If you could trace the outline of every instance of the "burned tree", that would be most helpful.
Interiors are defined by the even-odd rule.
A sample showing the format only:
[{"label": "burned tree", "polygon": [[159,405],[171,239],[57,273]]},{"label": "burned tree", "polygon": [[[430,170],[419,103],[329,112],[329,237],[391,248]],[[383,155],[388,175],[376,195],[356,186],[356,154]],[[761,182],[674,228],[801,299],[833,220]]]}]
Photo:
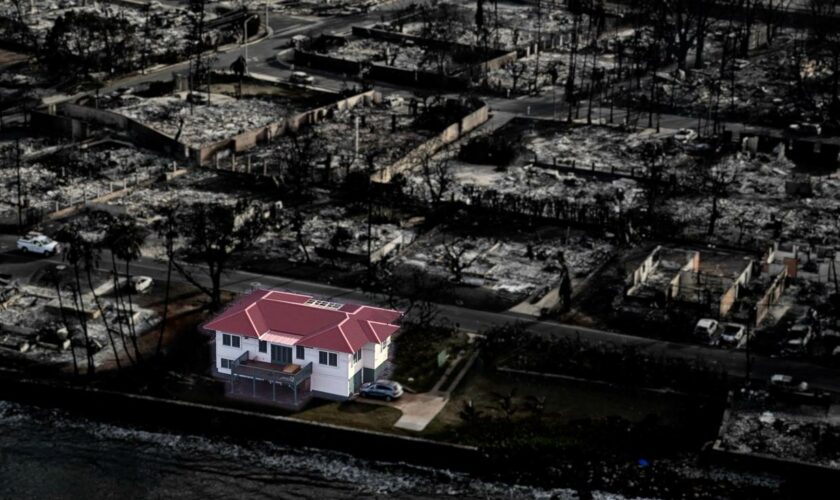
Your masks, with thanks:
[{"label": "burned tree", "polygon": [[43,48],[43,59],[49,69],[57,74],[78,74],[84,78],[96,72],[103,72],[109,75],[133,69],[135,65],[134,56],[137,50],[136,28],[127,19],[86,11],[69,11],[58,18],[46,37]]},{"label": "burned tree", "polygon": [[449,74],[448,66],[452,59],[452,53],[451,44],[455,44],[465,32],[468,23],[463,22],[463,17],[461,13],[455,6],[448,4],[440,4],[422,7],[420,18],[422,24],[421,36],[436,42],[427,46],[424,61],[431,61],[440,75]]},{"label": "burned tree", "polygon": [[712,238],[715,234],[717,222],[721,216],[720,209],[720,200],[727,197],[730,193],[733,186],[738,180],[742,164],[740,158],[732,158],[718,165],[699,164],[696,182],[700,192],[710,199],[710,209],[707,230],[707,237]]},{"label": "burned tree", "polygon": [[283,165],[284,178],[289,197],[298,203],[308,201],[312,195],[312,189],[315,184],[314,166],[318,159],[323,147],[323,141],[312,129],[306,129],[289,134],[289,147],[285,149],[280,159]]},{"label": "burned tree", "polygon": [[432,151],[424,151],[419,160],[419,169],[430,200],[434,206],[438,206],[441,202],[453,183],[454,179],[449,165],[450,161],[449,154],[445,152],[437,156]]},{"label": "burned tree", "polygon": [[[241,202],[233,206],[209,203],[197,203],[178,212],[175,216],[178,236],[184,240],[184,247],[178,250],[169,250],[168,257],[177,271],[191,284],[207,295],[210,300],[209,306],[211,310],[217,310],[222,306],[221,283],[222,275],[228,267],[232,256],[251,248],[266,226],[266,218],[261,206],[255,203]],[[199,278],[199,273],[204,274],[208,280]],[[192,266],[187,263],[200,263],[202,266]]]},{"label": "burned tree", "polygon": [[505,64],[503,68],[511,79],[511,87],[510,92],[514,94],[518,92],[518,84],[520,80],[524,75],[527,70],[527,66],[521,61],[512,61]]},{"label": "burned tree", "polygon": [[443,253],[442,257],[447,270],[452,274],[452,280],[456,283],[461,283],[463,280],[463,272],[467,269],[480,257],[479,253],[475,251],[475,246],[469,242],[459,240],[457,241],[444,241],[442,244]]}]

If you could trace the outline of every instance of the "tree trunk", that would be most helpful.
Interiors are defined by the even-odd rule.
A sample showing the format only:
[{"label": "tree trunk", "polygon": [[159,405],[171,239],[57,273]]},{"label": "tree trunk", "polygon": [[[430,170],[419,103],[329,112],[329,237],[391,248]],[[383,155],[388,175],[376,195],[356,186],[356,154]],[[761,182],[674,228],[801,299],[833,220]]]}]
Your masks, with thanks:
[{"label": "tree trunk", "polygon": [[81,281],[78,266],[78,264],[74,264],[74,273],[76,285],[75,288],[74,300],[78,316],[85,340],[85,350],[87,362],[87,374],[92,376],[95,372],[95,367],[93,357],[90,351],[90,338],[88,330],[87,320],[85,316],[84,303],[81,292]]},{"label": "tree trunk", "polygon": [[697,69],[703,69],[705,44],[706,30],[705,26],[698,26],[697,34],[695,58],[694,67]]},{"label": "tree trunk", "polygon": [[[165,329],[168,317],[168,313],[170,298],[170,289],[172,269],[172,262],[171,257],[168,258],[167,275],[166,279],[164,303],[161,325],[157,344],[155,353],[155,357],[160,357],[162,350],[162,346]],[[171,247],[171,242],[166,244]],[[172,254],[168,250],[167,255]]]},{"label": "tree trunk", "polygon": [[92,273],[90,269],[86,269],[87,281],[94,300],[101,317],[115,357],[115,361],[118,371],[122,368],[121,363],[114,338],[113,337],[112,331],[108,323],[104,309],[98,296],[95,292],[92,282]]},{"label": "tree trunk", "polygon": [[72,334],[69,323],[66,318],[66,314],[63,307],[63,300],[61,295],[60,280],[56,282],[56,289],[58,300],[61,319],[64,326],[68,333],[68,338],[71,341],[70,348],[74,372],[74,377],[79,375],[78,363],[75,351],[75,348],[72,343]]},{"label": "tree trunk", "polygon": [[[122,298],[122,294],[119,286],[118,273],[116,262],[113,252],[111,252],[112,270],[114,283],[115,299],[120,319],[125,310],[124,303]],[[131,364],[135,364],[135,361],[128,347],[126,339],[126,333],[123,327],[121,318],[118,322],[118,327],[121,338],[123,349]]]},{"label": "tree trunk", "polygon": [[718,202],[719,198],[718,195],[714,195],[712,201],[712,207],[710,215],[707,237],[713,237],[715,233],[715,228],[718,217],[719,219],[718,206]]},{"label": "tree trunk", "polygon": [[127,284],[127,292],[129,308],[129,312],[128,323],[131,335],[132,342],[135,353],[136,359],[138,363],[142,360],[142,356],[138,346],[136,329],[134,323],[132,293],[132,284],[130,272],[130,260],[125,260],[125,268]]}]

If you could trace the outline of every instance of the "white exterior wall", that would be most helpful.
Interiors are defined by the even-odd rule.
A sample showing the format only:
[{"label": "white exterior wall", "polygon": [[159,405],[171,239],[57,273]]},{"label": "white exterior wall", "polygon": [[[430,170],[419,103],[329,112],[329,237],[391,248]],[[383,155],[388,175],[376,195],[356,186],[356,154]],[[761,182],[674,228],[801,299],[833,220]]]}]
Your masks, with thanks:
[{"label": "white exterior wall", "polygon": [[216,368],[220,373],[231,374],[230,369],[222,368],[221,361],[224,358],[232,361],[238,358],[247,349],[245,340],[246,338],[240,336],[240,348],[236,348],[232,346],[224,346],[222,338],[223,332],[216,331],[215,347],[215,360]]},{"label": "white exterior wall", "polygon": [[376,359],[375,361],[377,344],[371,343],[367,343],[362,349],[362,363],[364,368],[375,369],[376,367]]},{"label": "white exterior wall", "polygon": [[[342,397],[349,397],[351,380],[354,374],[364,367],[374,369],[386,360],[388,356],[388,349],[383,349],[379,344],[369,343],[362,348],[362,359],[354,363],[352,354],[337,353],[337,366],[323,365],[319,363],[319,355],[320,349],[305,347],[303,360],[297,358],[297,346],[286,346],[292,348],[292,362],[303,366],[312,362],[313,370],[311,381],[311,390],[331,394]],[[266,362],[270,362],[271,343],[268,343],[266,353],[259,352],[259,339],[240,336],[240,348],[223,345],[222,337],[223,332],[216,331],[215,363],[217,371],[224,374],[231,374],[230,369],[222,368],[221,363],[222,359],[236,360],[243,352],[248,351],[250,359]],[[329,353],[333,351],[323,351]]]},{"label": "white exterior wall", "polygon": [[337,366],[323,365],[319,363],[319,349],[312,349],[306,348],[307,361],[309,361],[310,355],[313,363],[313,374],[311,380],[311,390],[332,394],[343,397],[349,397],[350,379],[352,375],[350,371],[352,367],[352,355],[344,353],[335,353],[337,356]]},{"label": "white exterior wall", "polygon": [[378,367],[388,359],[390,344],[390,337],[384,344],[368,343],[363,348],[363,353],[362,360],[364,368],[375,369]]},{"label": "white exterior wall", "polygon": [[382,344],[374,344],[376,354],[375,361],[375,367],[378,367],[388,359],[390,346],[390,337]]}]

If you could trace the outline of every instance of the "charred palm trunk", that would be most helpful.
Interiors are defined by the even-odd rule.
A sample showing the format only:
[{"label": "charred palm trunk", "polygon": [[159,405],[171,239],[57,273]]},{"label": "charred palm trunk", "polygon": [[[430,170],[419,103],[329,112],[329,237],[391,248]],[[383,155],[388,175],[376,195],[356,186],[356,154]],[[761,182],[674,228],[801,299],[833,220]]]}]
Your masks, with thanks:
[{"label": "charred palm trunk", "polygon": [[[162,350],[163,339],[168,318],[168,314],[170,298],[171,278],[173,266],[171,256],[168,260],[166,282],[162,319],[155,353],[155,357],[160,357]],[[171,239],[168,239],[167,244],[167,256],[171,255],[172,251],[172,244]]]},{"label": "charred palm trunk", "polygon": [[73,364],[74,376],[78,376],[79,374],[78,362],[75,351],[75,347],[73,346],[72,339],[71,329],[64,310],[61,292],[60,280],[57,280],[55,284],[58,299],[60,315],[64,326],[68,333],[68,339],[70,339],[70,350]]},{"label": "charred palm trunk", "polygon": [[84,303],[81,291],[81,282],[78,263],[73,265],[75,281],[74,294],[74,303],[85,340],[85,350],[87,362],[87,374],[92,376],[95,372],[95,367],[93,357],[91,353],[91,345],[87,321],[84,309]]},{"label": "charred palm trunk", "polygon": [[[121,318],[125,310],[124,302],[119,284],[118,273],[116,260],[112,251],[111,253],[112,271],[114,283],[115,299],[119,313],[117,317]],[[122,320],[120,318],[117,322],[122,343],[123,350],[131,363],[135,365],[135,361],[129,349],[126,339],[127,334],[124,329]]]},{"label": "charred palm trunk", "polygon": [[87,282],[93,298],[101,317],[105,328],[114,354],[116,365],[119,371],[122,368],[121,363],[117,349],[116,343],[113,337],[112,330],[109,325],[107,319],[104,309],[102,306],[101,301],[95,291],[92,281],[92,271],[87,267],[86,272]]},{"label": "charred palm trunk", "polygon": [[131,336],[131,339],[138,364],[142,359],[137,340],[137,335],[134,320],[134,316],[132,294],[132,285],[130,271],[130,260],[125,260],[125,267],[126,278],[128,286],[127,289],[128,305],[129,309],[128,324]]}]

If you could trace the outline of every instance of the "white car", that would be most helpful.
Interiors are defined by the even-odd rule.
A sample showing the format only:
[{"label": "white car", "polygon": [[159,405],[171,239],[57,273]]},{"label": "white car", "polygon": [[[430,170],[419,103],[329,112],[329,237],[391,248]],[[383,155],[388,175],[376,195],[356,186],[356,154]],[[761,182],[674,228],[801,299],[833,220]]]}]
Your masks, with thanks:
[{"label": "white car", "polygon": [[771,387],[786,391],[796,392],[797,391],[802,392],[807,391],[809,386],[806,381],[798,380],[789,375],[783,374],[775,374],[771,376],[770,383]]},{"label": "white car", "polygon": [[130,287],[128,281],[123,277],[119,279],[118,283],[119,289],[129,289],[135,293],[144,293],[150,290],[154,282],[152,278],[147,276],[132,276],[130,282]]},{"label": "white car", "polygon": [[738,346],[746,334],[746,329],[744,325],[733,323],[724,323],[720,339],[721,344],[731,346]]},{"label": "white car", "polygon": [[698,135],[695,130],[686,128],[682,128],[674,135],[674,139],[681,142],[687,142],[695,139]]},{"label": "white car", "polygon": [[696,325],[694,331],[695,336],[702,340],[713,340],[718,331],[719,325],[717,320],[705,318],[699,320]]},{"label": "white car", "polygon": [[295,71],[290,74],[289,81],[292,83],[297,84],[310,85],[314,83],[315,79],[311,76],[304,72],[300,71]]},{"label": "white car", "polygon": [[146,276],[136,276],[132,278],[133,288],[135,292],[139,293],[143,293],[147,291],[152,287],[153,283],[153,278]]},{"label": "white car", "polygon": [[60,252],[60,245],[55,241],[40,233],[34,232],[30,232],[25,236],[17,240],[17,248],[25,252],[29,252],[49,256],[54,255]]}]

